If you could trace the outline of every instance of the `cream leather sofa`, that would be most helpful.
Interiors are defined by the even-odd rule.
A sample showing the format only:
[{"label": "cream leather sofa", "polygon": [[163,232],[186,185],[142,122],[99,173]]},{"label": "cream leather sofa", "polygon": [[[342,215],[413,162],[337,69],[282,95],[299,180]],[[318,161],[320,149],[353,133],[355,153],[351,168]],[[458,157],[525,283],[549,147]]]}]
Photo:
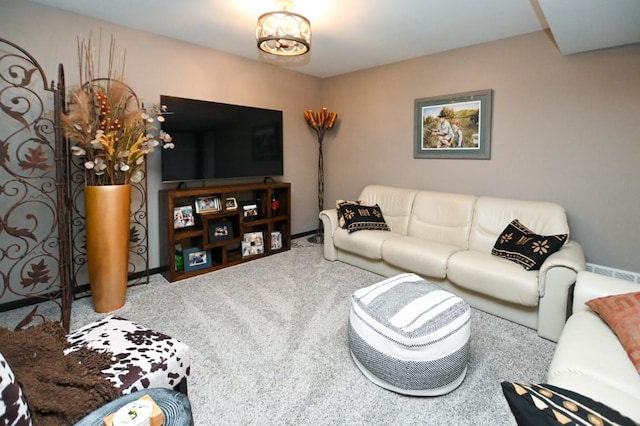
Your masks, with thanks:
[{"label": "cream leather sofa", "polygon": [[585,304],[586,301],[599,297],[640,291],[640,285],[584,271],[578,274],[573,301],[573,312],[562,332],[547,374],[547,383],[576,392],[603,403],[640,423],[640,376],[614,333],[602,319]]},{"label": "cream leather sofa", "polygon": [[526,201],[371,185],[364,188],[358,199],[365,205],[378,204],[391,231],[361,231],[350,233],[339,227],[336,208],[324,210],[319,214],[324,226],[324,257],[331,261],[341,261],[388,277],[403,272],[413,272],[461,297],[474,307],[537,330],[539,335],[550,340],[557,341],[566,319],[568,289],[575,281],[577,272],[586,268],[582,247],[574,241],[567,241],[561,249],[547,258],[539,271],[528,271],[518,264],[490,254],[499,235],[512,220],[516,219],[533,231],[541,235],[569,234],[569,229],[564,209],[555,203]]}]

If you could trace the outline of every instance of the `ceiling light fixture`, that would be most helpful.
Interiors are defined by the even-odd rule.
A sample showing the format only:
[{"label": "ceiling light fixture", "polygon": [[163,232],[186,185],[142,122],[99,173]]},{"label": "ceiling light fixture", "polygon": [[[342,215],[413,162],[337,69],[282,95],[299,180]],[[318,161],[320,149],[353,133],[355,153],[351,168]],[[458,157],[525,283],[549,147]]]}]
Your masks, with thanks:
[{"label": "ceiling light fixture", "polygon": [[288,11],[293,5],[293,0],[278,0],[276,3],[282,7],[282,11],[269,12],[262,15],[258,18],[256,33],[257,47],[267,53],[280,56],[293,56],[302,55],[310,51],[311,44],[311,30],[309,20],[304,16]]}]

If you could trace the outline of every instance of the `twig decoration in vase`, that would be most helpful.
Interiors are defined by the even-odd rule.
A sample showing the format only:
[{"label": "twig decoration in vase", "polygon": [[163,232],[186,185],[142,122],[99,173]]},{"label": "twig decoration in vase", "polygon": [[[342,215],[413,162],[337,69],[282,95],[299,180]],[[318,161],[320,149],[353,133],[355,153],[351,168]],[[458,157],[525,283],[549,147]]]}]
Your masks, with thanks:
[{"label": "twig decoration in vase", "polygon": [[89,269],[89,280],[94,308],[98,312],[108,312],[119,308],[125,304],[128,275],[130,226],[131,183],[138,183],[144,178],[144,158],[159,145],[169,149],[174,147],[170,135],[156,128],[153,124],[163,121],[164,108],[155,105],[148,110],[141,106],[135,93],[123,80],[123,72],[114,76],[115,62],[115,42],[111,37],[107,78],[95,78],[94,73],[94,50],[90,41],[78,41],[80,81],[79,87],[70,91],[66,113],[62,115],[62,125],[65,136],[74,142],[70,152],[83,166],[87,257]]},{"label": "twig decoration in vase", "polygon": [[[319,212],[323,210],[324,190],[323,150],[323,142],[326,131],[332,129],[336,122],[338,115],[334,112],[328,112],[327,108],[323,108],[316,113],[312,110],[308,110],[304,112],[305,119],[310,127],[315,130],[317,136],[319,153],[318,156],[318,206]],[[322,221],[319,219],[318,227],[315,235],[307,239],[311,242],[318,243],[323,243],[323,230]]]}]

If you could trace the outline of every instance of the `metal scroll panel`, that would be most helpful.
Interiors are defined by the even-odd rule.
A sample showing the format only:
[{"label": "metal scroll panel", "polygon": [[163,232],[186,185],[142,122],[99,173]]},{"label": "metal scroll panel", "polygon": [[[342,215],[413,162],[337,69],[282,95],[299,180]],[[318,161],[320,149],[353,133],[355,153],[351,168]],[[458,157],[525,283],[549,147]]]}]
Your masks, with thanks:
[{"label": "metal scroll panel", "polygon": [[[85,169],[78,157],[70,155],[69,170],[70,215],[71,245],[72,261],[71,268],[73,287],[73,293],[76,298],[87,297],[90,293],[86,244],[84,198]],[[131,210],[130,215],[131,221],[129,251],[129,269],[128,286],[133,286],[149,282],[148,237],[147,190],[147,170],[145,165],[144,171],[145,177],[140,183],[131,184]],[[131,90],[131,94],[138,103],[138,99],[135,93]]]},{"label": "metal scroll panel", "polygon": [[[32,56],[18,46],[4,39],[0,39],[0,279],[0,311],[35,302],[50,300],[60,309],[62,325],[68,330],[71,307],[71,301],[68,282],[68,251],[66,247],[66,228],[64,183],[65,175],[59,123],[60,97],[58,90],[47,84],[46,77],[42,69]],[[36,309],[17,326],[22,327],[37,318],[45,318]]]}]

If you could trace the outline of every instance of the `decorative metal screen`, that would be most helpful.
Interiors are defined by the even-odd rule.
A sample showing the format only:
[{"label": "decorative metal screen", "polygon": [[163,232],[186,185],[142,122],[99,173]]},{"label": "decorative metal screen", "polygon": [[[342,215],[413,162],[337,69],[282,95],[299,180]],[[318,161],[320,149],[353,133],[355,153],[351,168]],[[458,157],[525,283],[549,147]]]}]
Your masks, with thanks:
[{"label": "decorative metal screen", "polygon": [[[4,39],[0,39],[0,278],[0,310],[51,299],[60,309],[62,325],[69,330],[71,299],[68,281],[69,274],[65,188],[66,171],[65,160],[66,149],[60,133],[59,117],[61,102],[60,90],[55,88],[53,81],[49,86],[44,71],[32,56],[18,46]],[[18,326],[23,326],[37,317],[43,318],[37,308]],[[59,77],[63,81],[62,67]]]}]

